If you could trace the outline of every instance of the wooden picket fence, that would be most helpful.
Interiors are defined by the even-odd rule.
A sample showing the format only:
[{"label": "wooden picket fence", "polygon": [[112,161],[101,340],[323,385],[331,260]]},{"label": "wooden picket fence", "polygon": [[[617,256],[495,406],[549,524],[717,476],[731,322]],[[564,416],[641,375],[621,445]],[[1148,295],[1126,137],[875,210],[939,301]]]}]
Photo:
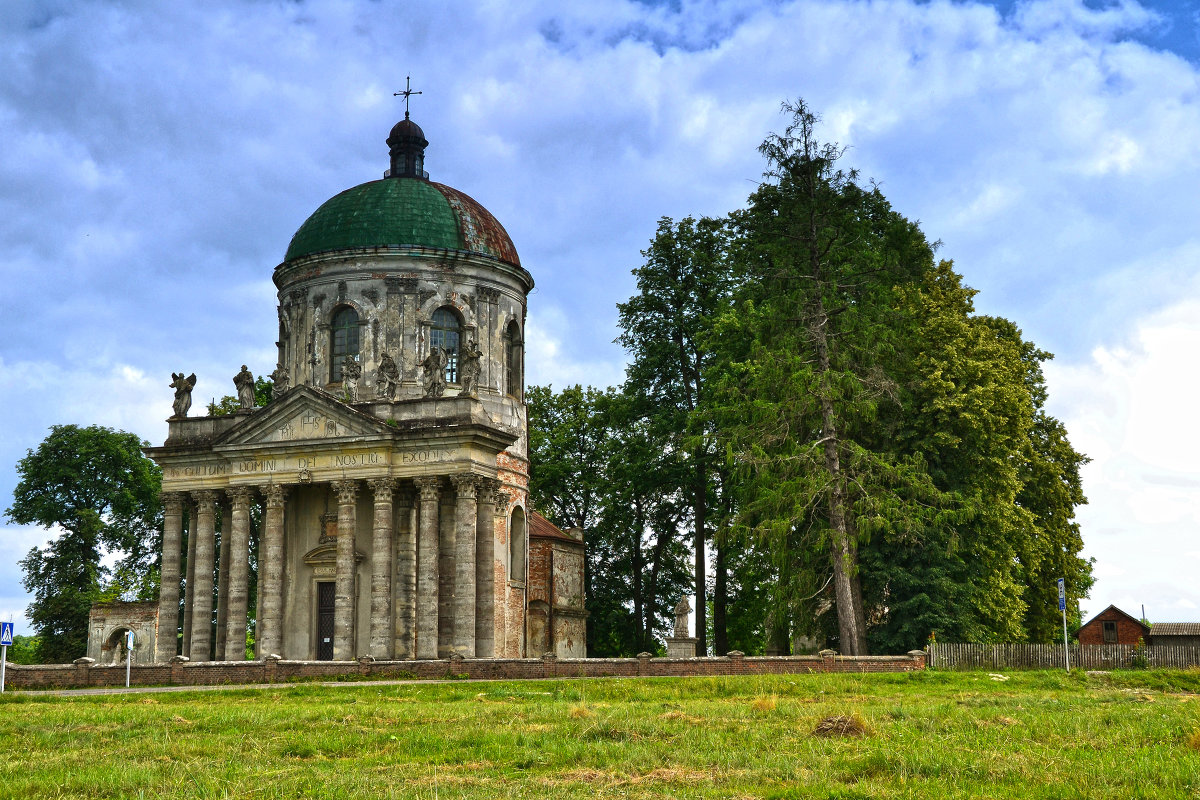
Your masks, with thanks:
[{"label": "wooden picket fence", "polygon": [[[1003,644],[933,643],[927,647],[930,667],[948,670],[982,670],[1064,668],[1064,648],[1062,644]],[[1105,670],[1132,667],[1131,657],[1135,648],[1129,645],[1084,645],[1072,644],[1069,649],[1071,668]],[[1147,666],[1154,668],[1179,668],[1200,667],[1200,646],[1152,645],[1145,648]]]}]

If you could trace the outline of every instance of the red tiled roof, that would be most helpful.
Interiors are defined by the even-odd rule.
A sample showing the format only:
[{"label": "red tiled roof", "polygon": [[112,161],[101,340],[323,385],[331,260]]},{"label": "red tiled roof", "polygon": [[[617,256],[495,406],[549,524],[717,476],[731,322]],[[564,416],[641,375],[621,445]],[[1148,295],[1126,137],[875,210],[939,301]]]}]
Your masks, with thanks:
[{"label": "red tiled roof", "polygon": [[530,538],[554,538],[578,544],[581,543],[564,532],[536,511],[531,511],[528,520],[529,525],[528,529]]}]

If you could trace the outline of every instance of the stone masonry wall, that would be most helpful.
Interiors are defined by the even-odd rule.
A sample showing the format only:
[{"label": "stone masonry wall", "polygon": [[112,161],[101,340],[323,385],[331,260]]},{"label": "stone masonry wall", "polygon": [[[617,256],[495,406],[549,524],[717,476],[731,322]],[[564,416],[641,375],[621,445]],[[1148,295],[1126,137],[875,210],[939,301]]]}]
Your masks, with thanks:
[{"label": "stone masonry wall", "polygon": [[[169,664],[132,665],[130,685],[213,685],[291,682],[299,680],[378,679],[438,679],[455,678],[494,679],[529,679],[591,677],[668,677],[767,674],[840,673],[889,673],[919,671],[926,668],[926,654],[917,650],[906,655],[853,657],[832,655],[830,651],[817,656],[747,657],[737,652],[721,657],[680,659],[652,658],[647,653],[635,658],[591,659],[558,659],[551,655],[535,659],[491,659],[469,660],[457,658],[417,661],[373,661],[366,657],[353,662],[265,660],[236,662],[190,662],[178,657]],[[12,690],[87,687],[124,686],[125,666],[99,666],[86,657],[68,665],[7,665],[6,686]]]}]

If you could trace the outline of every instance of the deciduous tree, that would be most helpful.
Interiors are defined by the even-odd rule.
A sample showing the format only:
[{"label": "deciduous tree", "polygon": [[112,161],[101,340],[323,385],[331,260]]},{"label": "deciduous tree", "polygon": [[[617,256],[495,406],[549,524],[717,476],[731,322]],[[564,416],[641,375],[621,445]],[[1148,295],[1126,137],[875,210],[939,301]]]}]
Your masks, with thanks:
[{"label": "deciduous tree", "polygon": [[[39,638],[39,658],[45,662],[68,661],[85,654],[88,614],[92,602],[106,590],[121,595],[127,587],[113,585],[112,575],[138,576],[141,594],[154,594],[155,580],[142,580],[150,573],[156,573],[159,539],[161,473],[155,464],[141,454],[143,443],[135,435],[98,426],[59,425],[52,427],[49,436],[17,464],[19,479],[11,506],[5,512],[6,519],[17,524],[38,524],[57,535],[47,546],[35,548],[20,562],[25,573],[24,586],[35,596],[27,611]],[[123,557],[116,569],[107,569],[100,564],[105,553]]]}]

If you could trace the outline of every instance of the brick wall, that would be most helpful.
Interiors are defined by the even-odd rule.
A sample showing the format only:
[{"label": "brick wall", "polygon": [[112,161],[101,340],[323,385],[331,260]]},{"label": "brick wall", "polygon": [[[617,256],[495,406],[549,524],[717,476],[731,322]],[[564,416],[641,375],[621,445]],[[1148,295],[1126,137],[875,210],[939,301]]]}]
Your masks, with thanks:
[{"label": "brick wall", "polygon": [[[737,652],[721,657],[683,659],[653,658],[646,653],[636,658],[559,659],[550,655],[536,659],[495,659],[465,660],[458,658],[417,661],[374,661],[367,657],[355,662],[265,660],[237,662],[190,662],[177,658],[169,664],[132,665],[130,685],[209,685],[286,682],[309,679],[337,680],[342,677],[373,679],[439,679],[464,676],[479,679],[531,679],[580,677],[641,676],[668,677],[761,674],[829,673],[874,673],[918,671],[926,668],[926,655],[921,650],[898,656],[839,656],[828,650],[817,656],[747,657]],[[6,686],[14,690],[81,687],[124,686],[125,666],[99,666],[82,658],[72,665],[7,665]]]}]

